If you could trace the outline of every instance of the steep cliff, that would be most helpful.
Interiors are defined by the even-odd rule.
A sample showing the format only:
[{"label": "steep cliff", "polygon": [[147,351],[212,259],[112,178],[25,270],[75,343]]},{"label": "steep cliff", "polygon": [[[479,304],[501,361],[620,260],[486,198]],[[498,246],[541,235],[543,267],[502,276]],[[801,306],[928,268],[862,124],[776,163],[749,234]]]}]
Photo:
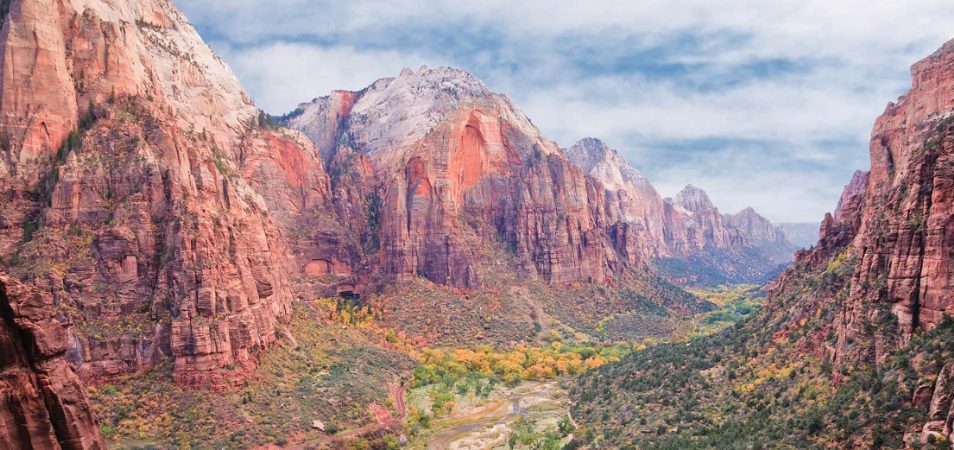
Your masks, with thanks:
[{"label": "steep cliff", "polygon": [[597,139],[587,137],[565,151],[568,158],[586,174],[603,185],[607,232],[618,252],[633,261],[656,261],[658,266],[672,278],[683,283],[710,284],[766,281],[793,257],[795,249],[771,223],[750,208],[736,215],[722,215],[702,189],[689,185],[674,200],[661,198],[650,182],[613,150]]},{"label": "steep cliff", "polygon": [[106,449],[86,397],[85,389],[66,361],[67,338],[64,328],[54,317],[55,313],[52,297],[0,274],[0,401],[0,447],[7,449]]},{"label": "steep cliff", "polygon": [[661,197],[652,185],[640,172],[625,161],[616,150],[610,148],[600,140],[593,138],[584,138],[565,151],[568,158],[586,174],[600,182],[604,189],[603,201],[605,205],[607,228],[616,248],[630,261],[649,260],[658,256],[673,254],[673,246],[666,240],[672,233],[673,224],[666,220],[665,206]]},{"label": "steep cliff", "polygon": [[[619,364],[582,379],[574,393],[580,418],[600,430],[592,439],[634,445],[651,440],[664,447],[689,448],[751,446],[869,448],[949,448],[954,434],[954,348],[954,285],[952,222],[954,215],[954,40],[912,67],[912,90],[888,107],[875,124],[870,143],[871,171],[854,173],[833,213],[825,215],[815,247],[797,253],[795,264],[774,283],[761,313],[735,330],[681,346],[666,346],[633,355]],[[664,405],[653,418],[665,419],[665,434],[648,438],[632,418],[652,406]],[[594,400],[597,389],[615,393],[614,414],[623,418],[604,425],[594,421],[603,411]]]},{"label": "steep cliff", "polygon": [[497,265],[487,250],[502,246],[514,256],[517,269],[554,283],[606,279],[611,272],[623,268],[602,227],[605,213],[601,200],[592,195],[598,187],[567,160],[564,152],[540,133],[506,96],[493,93],[469,73],[447,68],[404,70],[398,77],[379,80],[360,92],[336,92],[303,105],[287,123],[311,138],[327,162],[338,209],[363,227],[369,263],[387,278],[408,279],[418,276],[443,284],[472,288],[485,284]]},{"label": "steep cliff", "polygon": [[795,245],[789,242],[783,230],[756,212],[753,208],[749,207],[735,214],[727,214],[723,216],[726,224],[740,230],[748,244],[758,249],[773,262],[780,263],[791,262],[794,258],[796,249]]},{"label": "steep cliff", "polygon": [[239,370],[254,363],[253,353],[275,341],[277,322],[288,313],[297,276],[314,259],[333,265],[346,252],[337,221],[320,216],[330,210],[330,187],[316,149],[299,134],[268,127],[229,69],[206,46],[186,19],[167,0],[83,1],[11,1],[1,30],[0,123],[3,151],[0,155],[0,246],[9,272],[52,293],[70,330],[70,359],[84,378],[108,377],[141,370],[173,356],[178,380],[187,383],[219,382],[229,379],[220,369]]}]

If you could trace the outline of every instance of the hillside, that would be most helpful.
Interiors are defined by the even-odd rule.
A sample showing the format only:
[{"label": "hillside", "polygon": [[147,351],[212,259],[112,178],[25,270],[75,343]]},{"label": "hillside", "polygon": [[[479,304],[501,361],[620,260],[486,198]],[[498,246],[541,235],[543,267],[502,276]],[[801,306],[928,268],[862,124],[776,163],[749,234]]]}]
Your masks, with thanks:
[{"label": "hillside", "polygon": [[699,448],[761,445],[782,448],[831,447],[872,448],[946,448],[951,439],[952,395],[952,323],[950,238],[952,204],[954,133],[949,117],[954,109],[954,41],[912,67],[912,91],[888,106],[871,133],[871,172],[859,172],[846,187],[834,214],[826,215],[816,247],[798,254],[795,265],[775,282],[762,312],[733,330],[682,345],[664,345],[631,355],[620,362],[583,376],[573,390],[574,414],[591,432],[582,440],[593,447],[639,445],[651,448]]},{"label": "hillside", "polygon": [[[356,91],[333,91],[278,119],[258,109],[229,67],[213,52],[171,0],[14,0],[0,3],[0,255],[0,441],[2,448],[219,447],[394,445],[399,436],[428,439],[430,419],[454,432],[456,418],[487,399],[540,398],[539,391],[564,396],[563,380],[614,363],[585,378],[573,391],[574,410],[598,444],[617,444],[633,430],[598,417],[586,379],[614,386],[637,349],[694,358],[681,352],[717,348],[719,361],[732,361],[739,345],[753,350],[751,364],[775,364],[800,353],[760,353],[768,333],[783,330],[796,318],[827,319],[811,311],[813,287],[822,284],[847,305],[838,315],[830,347],[816,358],[830,360],[834,380],[864,353],[857,344],[867,332],[865,306],[886,296],[901,325],[897,336],[877,340],[875,361],[888,361],[899,344],[918,341],[950,311],[947,221],[947,125],[938,114],[950,106],[917,90],[885,114],[870,173],[859,174],[822,228],[822,239],[775,288],[768,312],[748,324],[752,338],[727,333],[683,346],[652,345],[714,332],[756,311],[760,302],[747,296],[758,288],[719,285],[766,282],[790,264],[794,248],[780,229],[750,208],[735,214],[722,214],[702,189],[689,185],[673,199],[664,199],[640,172],[598,139],[586,138],[566,150],[547,138],[511,99],[465,71],[445,67],[408,69]],[[538,428],[519,420],[519,404],[501,425],[527,446],[568,442],[573,428],[562,396]],[[944,51],[922,65],[919,78],[926,93],[944,90]],[[938,131],[927,146],[901,149],[929,129]],[[655,377],[676,364],[639,366]],[[938,370],[918,366],[915,379]]]},{"label": "hillside", "polygon": [[602,184],[609,226],[608,233],[626,256],[646,261],[676,284],[714,286],[727,283],[763,283],[776,275],[793,259],[795,248],[774,225],[750,207],[735,215],[720,213],[702,188],[689,185],[673,199],[664,199],[641,173],[599,139],[584,138],[565,151],[572,162]]}]

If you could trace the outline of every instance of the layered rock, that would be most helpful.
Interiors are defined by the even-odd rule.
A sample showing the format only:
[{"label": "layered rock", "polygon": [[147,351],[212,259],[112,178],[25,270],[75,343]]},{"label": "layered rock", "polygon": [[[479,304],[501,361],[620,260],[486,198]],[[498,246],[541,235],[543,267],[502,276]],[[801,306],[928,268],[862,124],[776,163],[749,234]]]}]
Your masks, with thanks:
[{"label": "layered rock", "polygon": [[0,113],[4,150],[0,161],[0,195],[3,199],[0,243],[10,272],[51,292],[71,329],[69,358],[85,378],[109,377],[150,368],[162,358],[174,357],[176,378],[183,383],[215,383],[242,378],[227,375],[220,369],[239,370],[254,363],[254,352],[274,342],[279,321],[289,312],[297,276],[304,270],[323,271],[322,261],[346,278],[339,260],[349,258],[348,243],[331,215],[329,182],[316,149],[297,133],[270,128],[229,70],[168,0],[58,1],[21,0],[11,3],[3,26]]},{"label": "layered rock", "polygon": [[950,117],[954,109],[954,45],[954,40],[912,67],[913,86],[910,92],[889,106],[875,124],[870,145],[871,169],[868,174],[858,173],[846,188],[833,219],[835,223],[854,231],[852,246],[859,259],[858,269],[854,275],[843,327],[839,334],[838,354],[846,354],[851,334],[862,332],[864,321],[873,315],[877,305],[887,304],[898,318],[901,334],[907,338],[917,329],[930,329],[941,321],[943,314],[954,314],[954,255],[950,250],[954,241],[954,199],[954,172],[951,168],[954,152]]},{"label": "layered rock", "polygon": [[[303,105],[287,123],[310,137],[328,163],[338,207],[354,219],[364,210],[369,263],[390,278],[405,279],[422,276],[438,283],[475,288],[493,273],[495,247],[511,252],[516,266],[527,273],[557,283],[584,280],[602,280],[620,264],[601,227],[604,213],[601,199],[591,194],[603,191],[573,165],[556,145],[545,138],[506,97],[492,92],[469,73],[447,68],[404,70],[398,77],[379,80],[361,92],[336,92]],[[370,167],[370,171],[353,171],[354,166]],[[353,205],[364,196],[364,208]],[[346,198],[350,206],[342,207],[340,200]],[[337,174],[348,175],[336,181]]]},{"label": "layered rock", "polygon": [[[736,215],[722,215],[702,189],[690,185],[678,194],[675,200],[662,198],[648,180],[622,158],[617,151],[611,149],[598,139],[586,138],[566,150],[568,158],[588,175],[603,184],[607,230],[615,247],[628,261],[649,260],[663,260],[662,269],[678,280],[688,282],[754,281],[767,279],[781,265],[791,260],[795,249],[771,223],[750,209]],[[713,272],[702,280],[699,271]]]},{"label": "layered rock", "polygon": [[[822,273],[850,258],[855,263],[847,296],[830,326],[835,341],[822,352],[837,367],[849,367],[863,361],[883,364],[917,332],[934,328],[948,315],[954,314],[954,192],[954,94],[954,41],[950,41],[935,53],[912,67],[913,84],[910,92],[889,105],[874,125],[870,146],[871,172],[856,172],[840,199],[834,214],[827,214],[821,226],[819,243],[812,249],[798,253],[797,263],[802,269]],[[922,443],[927,443],[929,436],[951,440],[951,363],[946,363],[933,384],[920,386],[911,395],[913,407],[927,407],[928,413],[919,431]],[[796,273],[787,273],[776,286],[778,299],[795,288]]]},{"label": "layered rock", "polygon": [[584,138],[566,150],[567,157],[586,174],[600,182],[605,190],[603,199],[610,235],[615,237],[614,242],[618,250],[630,261],[669,255],[673,252],[667,241],[667,236],[671,235],[672,222],[665,215],[665,205],[662,198],[651,184],[640,172],[625,161],[616,150],[610,148],[600,140],[593,138]]},{"label": "layered rock", "polygon": [[0,273],[0,448],[59,449],[105,449],[104,442],[80,380],[71,369],[64,356],[67,348],[67,335],[61,323],[54,318],[55,312],[53,300],[49,295],[24,285]]},{"label": "layered rock", "polygon": [[713,204],[704,190],[688,184],[671,202],[673,208],[682,215],[687,226],[686,233],[686,247],[690,249],[701,249],[705,248],[726,249],[741,247],[746,243],[743,231],[726,225],[724,217]]},{"label": "layered rock", "polygon": [[774,262],[782,263],[791,261],[794,257],[796,247],[789,242],[783,230],[749,207],[735,214],[724,215],[725,223],[741,231],[747,243],[757,248]]}]

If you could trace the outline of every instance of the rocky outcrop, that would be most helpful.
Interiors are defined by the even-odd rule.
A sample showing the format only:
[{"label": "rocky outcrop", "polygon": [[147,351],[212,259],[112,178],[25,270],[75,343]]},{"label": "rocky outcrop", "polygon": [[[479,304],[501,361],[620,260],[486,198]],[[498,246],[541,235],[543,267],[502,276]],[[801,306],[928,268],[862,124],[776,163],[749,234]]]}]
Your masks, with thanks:
[{"label": "rocky outcrop", "polygon": [[749,207],[735,214],[728,214],[723,216],[726,224],[741,231],[747,243],[757,248],[772,261],[778,263],[785,263],[793,260],[796,248],[786,237],[784,231],[756,212],[753,208]]},{"label": "rocky outcrop", "polygon": [[271,127],[246,95],[229,69],[204,43],[171,1],[56,1],[25,0],[12,2],[3,27],[0,114],[4,150],[0,156],[0,207],[0,243],[8,272],[53,294],[63,319],[71,328],[68,357],[83,378],[111,377],[150,368],[163,358],[174,357],[176,379],[185,384],[238,382],[244,369],[254,365],[256,351],[273,343],[280,320],[288,313],[303,271],[348,280],[349,238],[334,218],[329,183],[317,150],[300,134]]},{"label": "rocky outcrop", "polygon": [[723,216],[713,204],[704,190],[688,184],[683,190],[678,193],[672,203],[674,209],[685,217],[684,221],[687,225],[687,247],[691,249],[701,249],[705,248],[726,249],[741,247],[745,245],[745,237],[742,231],[726,224]]},{"label": "rocky outcrop", "polygon": [[839,331],[838,356],[848,353],[848,341],[852,334],[861,332],[864,322],[880,304],[888,305],[898,319],[901,333],[906,339],[917,329],[929,329],[939,323],[944,314],[954,314],[954,257],[950,250],[954,240],[954,199],[954,172],[951,168],[954,151],[950,116],[954,110],[954,97],[950,93],[954,86],[954,43],[948,43],[936,53],[912,67],[913,86],[910,92],[889,106],[875,124],[870,145],[871,169],[869,174],[858,173],[846,189],[834,217],[835,224],[852,230],[856,234],[851,245],[859,258],[858,269],[854,275],[844,325]]},{"label": "rocky outcrop", "polygon": [[[835,213],[826,215],[820,227],[820,239],[813,249],[798,253],[796,264],[803,269],[822,273],[850,258],[855,263],[848,292],[831,326],[833,344],[825,346],[824,353],[836,367],[848,367],[862,360],[883,364],[917,332],[934,328],[948,315],[954,314],[954,188],[954,94],[954,41],[950,41],[935,53],[912,67],[913,84],[910,92],[889,105],[875,124],[870,143],[871,168],[869,172],[856,172],[839,200]],[[919,386],[911,395],[913,405],[928,408],[923,428],[918,430],[923,444],[932,436],[951,440],[951,363],[946,363],[933,384]],[[780,280],[775,289],[784,294],[793,275],[789,273]]]},{"label": "rocky outcrop", "polygon": [[604,190],[603,199],[606,221],[615,246],[625,259],[633,263],[671,254],[672,252],[666,238],[669,233],[670,224],[666,221],[665,206],[662,198],[651,184],[643,175],[624,160],[616,150],[610,148],[597,138],[584,138],[571,147],[565,150],[567,157],[587,175],[600,182]]},{"label": "rocky outcrop", "polygon": [[[608,233],[617,251],[628,261],[651,260],[662,261],[661,267],[677,280],[694,283],[763,280],[775,273],[779,265],[791,261],[795,249],[775,226],[750,208],[736,215],[722,215],[703,190],[689,185],[674,199],[663,199],[645,177],[597,138],[585,138],[566,150],[567,157],[586,174],[600,182],[605,190],[603,199]],[[712,272],[703,277],[701,271]]]},{"label": "rocky outcrop", "polygon": [[52,298],[20,283],[0,273],[0,447],[12,449],[22,448],[39,449],[105,449],[104,443],[81,383],[68,364],[64,356],[67,348],[67,335],[60,322],[54,318],[55,312]]},{"label": "rocky outcrop", "polygon": [[601,199],[591,195],[598,188],[567,160],[563,152],[537,130],[505,96],[493,93],[469,73],[447,68],[404,70],[398,77],[379,80],[361,92],[336,92],[303,105],[287,124],[307,135],[317,146],[328,165],[338,210],[363,223],[368,263],[390,278],[403,279],[422,276],[438,283],[475,288],[493,274],[497,249],[510,252],[518,269],[555,283],[583,280],[603,280],[619,263],[602,227],[604,211]]}]

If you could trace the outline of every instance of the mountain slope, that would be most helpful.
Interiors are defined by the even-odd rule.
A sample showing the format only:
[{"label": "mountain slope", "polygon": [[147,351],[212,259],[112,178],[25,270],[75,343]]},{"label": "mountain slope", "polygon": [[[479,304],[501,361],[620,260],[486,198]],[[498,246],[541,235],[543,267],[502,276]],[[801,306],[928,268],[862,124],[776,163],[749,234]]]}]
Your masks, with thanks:
[{"label": "mountain slope", "polygon": [[736,216],[721,214],[703,190],[691,185],[678,194],[675,200],[661,198],[649,181],[619,155],[598,139],[586,138],[566,150],[568,158],[586,174],[599,181],[605,190],[604,197],[608,233],[621,253],[634,260],[655,261],[665,274],[682,283],[715,285],[723,283],[764,282],[777,273],[780,266],[788,263],[794,254],[794,249],[769,221],[749,209]]},{"label": "mountain slope", "polygon": [[[583,280],[602,281],[622,266],[600,227],[603,212],[588,194],[591,182],[573,167],[555,144],[545,138],[505,96],[492,93],[471,74],[447,68],[424,69],[403,71],[397,78],[382,79],[360,92],[337,92],[304,105],[288,124],[312,138],[327,161],[330,174],[349,173],[355,164],[371,169],[366,173],[338,180],[339,198],[372,198],[365,210],[372,206],[376,215],[370,253],[381,253],[371,261],[385,276],[407,279],[420,276],[439,283],[472,288],[480,286],[495,263],[485,255],[485,249],[500,243],[513,253],[521,270],[555,283]],[[360,222],[362,207],[350,215]]]},{"label": "mountain slope", "polygon": [[[665,448],[733,447],[737,446],[887,448],[913,447],[946,448],[952,437],[954,352],[949,345],[954,337],[951,239],[954,133],[951,119],[954,105],[954,41],[950,41],[937,52],[912,67],[912,91],[890,105],[875,124],[870,147],[871,171],[857,173],[847,186],[834,214],[826,215],[816,247],[798,254],[795,267],[785,272],[774,285],[763,312],[734,330],[684,345],[668,345],[632,355],[620,363],[583,377],[572,394],[577,402],[574,414],[594,431],[586,439],[606,445],[637,444]],[[645,422],[636,415],[661,405]],[[608,401],[619,419],[606,419]]]},{"label": "mountain slope", "polygon": [[85,378],[110,377],[147,369],[166,357],[174,357],[177,377],[184,383],[218,382],[227,378],[219,369],[253,366],[253,353],[275,341],[278,320],[288,314],[299,264],[287,237],[306,222],[308,212],[327,208],[329,185],[316,150],[297,134],[263,127],[261,116],[224,63],[210,51],[184,17],[167,1],[21,1],[12,2],[3,24],[0,112],[4,149],[0,158],[1,246],[7,271],[52,293],[71,332],[69,358]]}]

